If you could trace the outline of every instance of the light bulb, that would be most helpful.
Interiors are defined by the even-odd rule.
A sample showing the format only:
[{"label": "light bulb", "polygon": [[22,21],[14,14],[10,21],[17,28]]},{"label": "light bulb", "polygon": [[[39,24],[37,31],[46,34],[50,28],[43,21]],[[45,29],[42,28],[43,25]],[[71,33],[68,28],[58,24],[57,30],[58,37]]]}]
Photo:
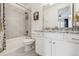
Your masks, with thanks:
[{"label": "light bulb", "polygon": [[53,5],[55,3],[49,3],[49,5]]}]

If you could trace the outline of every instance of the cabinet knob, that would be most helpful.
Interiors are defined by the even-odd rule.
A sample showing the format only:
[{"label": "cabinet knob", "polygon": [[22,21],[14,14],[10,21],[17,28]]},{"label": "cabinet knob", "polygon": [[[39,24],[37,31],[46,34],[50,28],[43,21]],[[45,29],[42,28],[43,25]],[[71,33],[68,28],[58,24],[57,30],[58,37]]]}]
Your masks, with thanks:
[{"label": "cabinet knob", "polygon": [[55,44],[55,42],[52,43]]},{"label": "cabinet knob", "polygon": [[50,40],[49,43],[52,43]]}]

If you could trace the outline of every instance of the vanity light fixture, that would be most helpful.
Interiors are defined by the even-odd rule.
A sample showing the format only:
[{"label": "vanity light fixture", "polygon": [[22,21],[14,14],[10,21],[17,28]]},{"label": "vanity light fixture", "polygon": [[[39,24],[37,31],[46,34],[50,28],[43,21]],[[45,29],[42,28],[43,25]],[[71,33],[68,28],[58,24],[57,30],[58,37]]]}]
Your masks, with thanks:
[{"label": "vanity light fixture", "polygon": [[49,5],[53,5],[55,3],[49,3]]}]

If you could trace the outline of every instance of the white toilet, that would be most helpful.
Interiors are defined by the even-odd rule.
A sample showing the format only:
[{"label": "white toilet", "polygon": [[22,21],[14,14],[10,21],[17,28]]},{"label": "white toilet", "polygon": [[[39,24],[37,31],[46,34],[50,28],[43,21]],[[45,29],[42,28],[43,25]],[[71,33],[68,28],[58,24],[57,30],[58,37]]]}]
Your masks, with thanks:
[{"label": "white toilet", "polygon": [[24,51],[27,52],[31,51],[34,47],[34,40],[32,39],[26,39],[23,41],[24,45]]}]

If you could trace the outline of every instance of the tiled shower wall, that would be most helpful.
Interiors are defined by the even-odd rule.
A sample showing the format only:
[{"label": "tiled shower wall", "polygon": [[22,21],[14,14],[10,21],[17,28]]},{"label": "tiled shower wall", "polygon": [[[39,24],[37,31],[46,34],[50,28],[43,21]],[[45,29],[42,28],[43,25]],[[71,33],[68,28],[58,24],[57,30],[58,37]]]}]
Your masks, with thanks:
[{"label": "tiled shower wall", "polygon": [[26,34],[26,31],[25,24],[26,26],[25,21],[25,11],[20,9],[17,7],[9,3],[5,3],[5,34],[7,39],[16,37],[21,36],[25,34]]}]

